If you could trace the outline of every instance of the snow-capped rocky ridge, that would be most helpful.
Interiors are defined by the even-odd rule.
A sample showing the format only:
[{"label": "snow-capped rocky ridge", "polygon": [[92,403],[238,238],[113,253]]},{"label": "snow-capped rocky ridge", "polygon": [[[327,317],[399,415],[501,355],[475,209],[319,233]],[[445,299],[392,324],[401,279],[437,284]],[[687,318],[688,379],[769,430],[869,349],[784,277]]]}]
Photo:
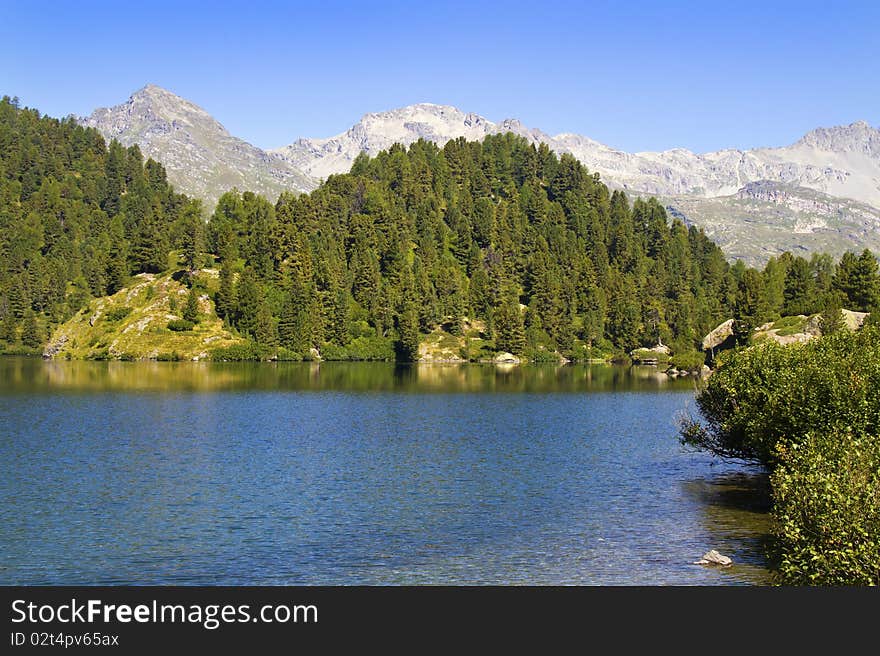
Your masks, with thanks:
[{"label": "snow-capped rocky ridge", "polygon": [[300,191],[313,189],[317,183],[298,169],[231,134],[205,110],[173,93],[154,85],[148,85],[133,94],[127,101],[114,107],[97,109],[88,117],[79,119],[80,123],[98,129],[108,140],[116,139],[125,146],[138,145],[146,158],[150,157],[164,164],[170,182],[180,191],[205,200],[210,209],[222,193],[233,187],[263,194],[274,199],[285,189]]},{"label": "snow-capped rocky ridge", "polygon": [[381,113],[367,114],[348,131],[327,139],[300,139],[288,146],[269,151],[313,177],[324,178],[332,174],[346,172],[360,151],[373,155],[395,143],[407,145],[421,138],[442,144],[453,138],[481,139],[487,135],[511,131],[535,143],[544,142],[559,153],[570,153],[613,186],[638,192],[662,195],[687,195],[710,198],[734,194],[748,183],[765,180],[803,187],[880,206],[880,131],[861,121],[845,126],[813,130],[792,146],[746,150],[728,149],[702,154],[679,148],[660,152],[626,153],[580,135],[567,133],[551,136],[539,130],[528,128],[513,118],[496,123],[476,114],[466,113],[451,106],[423,103]]}]

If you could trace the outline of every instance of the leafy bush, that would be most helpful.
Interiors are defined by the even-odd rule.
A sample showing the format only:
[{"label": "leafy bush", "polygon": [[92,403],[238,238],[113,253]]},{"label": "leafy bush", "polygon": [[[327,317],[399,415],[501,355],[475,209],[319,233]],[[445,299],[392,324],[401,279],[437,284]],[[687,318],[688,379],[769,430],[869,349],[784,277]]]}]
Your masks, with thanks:
[{"label": "leafy bush", "polygon": [[121,306],[108,309],[104,314],[105,321],[113,322],[118,321],[128,316],[132,312],[132,308],[127,306]]},{"label": "leafy bush", "polygon": [[105,347],[90,351],[86,357],[87,360],[106,361],[111,359],[108,348]]},{"label": "leafy bush", "polygon": [[225,347],[214,348],[209,354],[210,360],[217,361],[235,362],[242,361],[258,361],[266,359],[269,354],[266,348],[259,345],[253,342],[246,342],[235,344]]},{"label": "leafy bush", "polygon": [[325,343],[321,349],[321,355],[324,360],[333,361],[343,361],[348,359],[348,353],[345,347],[330,343]]},{"label": "leafy bush", "polygon": [[603,349],[595,344],[592,348],[586,345],[586,343],[578,341],[573,348],[570,355],[570,359],[577,362],[582,362],[590,360],[606,360],[609,356],[608,350]]},{"label": "leafy bush", "polygon": [[289,349],[283,347],[279,347],[274,358],[279,361],[293,361],[298,362],[303,360],[303,356],[296,352]]},{"label": "leafy bush", "polygon": [[559,355],[554,351],[546,349],[527,349],[524,355],[526,360],[535,363],[559,363]]},{"label": "leafy bush", "polygon": [[358,337],[350,342],[345,348],[331,344],[325,344],[321,350],[322,358],[329,361],[336,360],[363,361],[389,361],[395,359],[394,344],[392,340],[378,337]]},{"label": "leafy bush", "polygon": [[670,361],[671,366],[675,367],[676,369],[688,371],[695,371],[701,369],[705,361],[705,354],[697,351],[682,351],[674,354]]},{"label": "leafy bush", "polygon": [[16,345],[10,344],[3,348],[0,352],[5,355],[30,356],[41,355],[41,349],[28,347],[23,345]]},{"label": "leafy bush", "polygon": [[170,330],[177,332],[181,332],[188,331],[192,330],[195,325],[194,322],[184,319],[175,319],[168,322],[167,327]]},{"label": "leafy bush", "polygon": [[803,328],[805,324],[805,319],[800,316],[794,315],[781,318],[772,324],[772,328],[777,329],[782,329],[795,327],[799,329]]},{"label": "leafy bush", "polygon": [[646,360],[651,361],[655,360],[659,363],[664,363],[670,360],[670,356],[667,354],[662,352],[641,348],[632,352],[631,356],[634,361],[644,361]]},{"label": "leafy bush", "polygon": [[771,341],[734,352],[724,359],[695,401],[706,423],[691,419],[683,421],[681,439],[686,444],[707,450],[718,455],[771,465],[776,464],[778,443],[795,443],[809,433],[822,433],[844,423],[859,432],[880,425],[880,329],[870,327],[856,333],[843,331],[803,344],[783,346]]},{"label": "leafy bush", "polygon": [[772,475],[778,546],[781,555],[778,575],[782,583],[798,585],[808,584],[829,585],[880,585],[880,437],[873,435],[859,435],[846,428],[825,433],[811,434],[797,444],[780,447],[779,457],[780,465]]},{"label": "leafy bush", "polygon": [[772,341],[735,352],[724,360],[696,400],[706,424],[690,419],[682,423],[682,441],[719,455],[750,460],[775,467],[771,477],[777,538],[775,545],[779,567],[778,576],[781,583],[831,585],[880,584],[880,439],[876,430],[880,424],[880,327],[870,326],[854,334],[843,330],[805,344],[782,346]]},{"label": "leafy bush", "polygon": [[166,352],[156,354],[156,360],[164,362],[176,362],[182,360],[177,352],[168,353]]}]

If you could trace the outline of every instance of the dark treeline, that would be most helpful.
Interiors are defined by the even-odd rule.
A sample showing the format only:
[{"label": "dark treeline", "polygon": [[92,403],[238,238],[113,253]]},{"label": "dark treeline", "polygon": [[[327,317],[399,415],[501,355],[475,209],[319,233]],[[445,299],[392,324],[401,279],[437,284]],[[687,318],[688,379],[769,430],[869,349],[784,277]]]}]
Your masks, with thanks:
[{"label": "dark treeline", "polygon": [[310,195],[283,194],[275,204],[249,192],[224,194],[206,225],[199,202],[173,192],[159,163],[144,159],[136,146],[127,149],[68,119],[54,120],[4,97],[0,107],[0,340],[33,348],[45,341],[49,327],[70,317],[91,298],[119,291],[132,274],[219,266],[219,285],[209,287],[219,316],[258,345],[304,354],[312,348],[344,355],[347,349],[364,357],[414,359],[421,335],[441,325],[454,335],[485,323],[484,349],[536,356],[554,352],[577,358],[629,350],[663,341],[678,352],[693,351],[707,331],[731,316],[751,326],[789,314],[809,314],[833,306],[866,311],[878,303],[877,261],[871,253],[845,255],[838,264],[825,254],[806,259],[787,254],[771,259],[763,271],[726,263],[722,252],[700,229],[669,218],[656,199],[629,201],[621,191],[612,192],[570,155],[559,156],[511,134],[487,137],[482,143],[452,140],[442,148],[423,140],[406,149],[397,145],[372,159],[360,155],[349,174],[333,176]]},{"label": "dark treeline", "polygon": [[58,120],[41,116],[36,110],[20,109],[16,101],[6,97],[0,102],[0,313],[0,338],[13,345],[18,340],[33,349],[45,341],[47,326],[66,320],[92,298],[117,292],[133,273],[168,269],[169,249],[182,246],[186,217],[200,221],[200,203],[173,192],[166,179],[164,168],[152,160],[144,161],[138,147],[124,148],[115,140],[108,148],[99,132],[81,127],[72,119]]}]

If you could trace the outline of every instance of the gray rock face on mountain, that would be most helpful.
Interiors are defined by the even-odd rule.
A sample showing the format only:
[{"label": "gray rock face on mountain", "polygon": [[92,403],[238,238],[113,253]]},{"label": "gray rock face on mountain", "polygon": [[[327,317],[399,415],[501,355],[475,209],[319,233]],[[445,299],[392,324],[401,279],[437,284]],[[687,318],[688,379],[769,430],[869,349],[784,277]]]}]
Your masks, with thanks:
[{"label": "gray rock face on mountain", "polygon": [[620,151],[580,135],[568,133],[552,136],[510,118],[497,123],[447,105],[424,103],[385,112],[367,114],[346,132],[326,139],[302,138],[281,148],[266,152],[232,136],[202,108],[152,84],[134,94],[125,104],[96,111],[82,123],[98,128],[108,138],[118,138],[124,145],[139,144],[145,155],[164,163],[173,184],[183,192],[206,199],[209,206],[230,187],[254,191],[275,199],[281,190],[308,191],[332,174],[347,172],[360,152],[374,155],[396,143],[408,145],[422,138],[441,144],[458,137],[479,141],[489,134],[512,132],[536,144],[545,143],[558,153],[570,153],[611,187],[624,189],[632,196],[657,195],[672,215],[703,228],[730,256],[756,265],[785,250],[796,252],[826,251],[839,256],[844,250],[880,249],[880,131],[862,121],[850,125],[812,130],[792,146],[746,150],[727,149],[699,155],[685,149],[634,153]]},{"label": "gray rock face on mountain", "polygon": [[116,139],[125,146],[138,145],[146,157],[151,157],[165,166],[169,180],[178,191],[203,199],[210,210],[221,194],[233,187],[262,194],[274,200],[283,190],[302,191],[313,189],[318,183],[299,170],[244,141],[233,136],[218,122],[202,108],[160,87],[148,85],[132,95],[128,101],[114,107],[98,109],[79,123],[98,129],[108,140]]},{"label": "gray rock face on mountain", "polygon": [[396,142],[408,145],[421,138],[442,144],[453,138],[481,139],[487,135],[510,131],[525,137],[534,143],[545,142],[558,153],[570,153],[613,186],[637,192],[665,196],[683,195],[710,198],[734,195],[747,184],[765,180],[819,191],[833,196],[848,198],[880,207],[880,132],[863,121],[840,127],[815,129],[790,147],[747,150],[724,150],[698,155],[682,148],[659,152],[626,153],[577,134],[561,134],[554,136],[528,128],[514,118],[495,123],[476,114],[462,112],[454,107],[425,103],[385,112],[368,114],[346,132],[328,139],[301,139],[288,146],[271,151],[310,175],[321,178],[348,171],[355,157],[361,152],[373,155]]},{"label": "gray rock face on mountain", "polygon": [[757,265],[784,251],[805,255],[811,252],[827,252],[837,256],[848,250],[859,251],[867,247],[880,253],[880,209],[864,203],[831,195],[803,187],[768,181],[759,181],[747,184],[734,194],[712,198],[693,196],[660,197],[668,213],[705,230],[706,234],[722,247],[729,258],[743,260],[750,264]]},{"label": "gray rock face on mountain", "polygon": [[571,153],[612,187],[626,189],[631,195],[659,195],[672,214],[701,227],[733,258],[757,265],[786,250],[797,252],[825,251],[835,255],[867,247],[880,251],[880,131],[861,121],[842,127],[816,129],[791,146],[750,150],[724,150],[698,155],[682,148],[659,152],[625,153],[578,134],[551,135],[526,127],[514,118],[495,123],[483,117],[443,105],[421,104],[381,113],[367,114],[347,132],[328,139],[303,139],[271,152],[317,179],[347,171],[360,151],[373,155],[395,143],[410,144],[421,138],[442,144],[453,138],[481,139],[490,134],[512,131],[536,144],[544,142],[558,153]]},{"label": "gray rock face on mountain", "polygon": [[[469,140],[481,140],[488,135],[508,130],[476,114],[463,112],[451,106],[422,103],[382,113],[371,113],[364,115],[360,121],[344,133],[327,139],[300,139],[292,144],[269,152],[314,177],[324,179],[333,174],[348,172],[355,158],[362,152],[373,156],[397,143],[409,145],[422,138],[442,145],[453,138],[464,137]],[[519,133],[519,126],[510,124],[507,128]]]}]

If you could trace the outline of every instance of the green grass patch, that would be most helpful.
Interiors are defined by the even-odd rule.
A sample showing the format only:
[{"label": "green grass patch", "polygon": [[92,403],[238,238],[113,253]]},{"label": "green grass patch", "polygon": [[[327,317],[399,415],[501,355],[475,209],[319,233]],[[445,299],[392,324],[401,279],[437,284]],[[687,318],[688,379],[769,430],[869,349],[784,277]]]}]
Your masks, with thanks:
[{"label": "green grass patch", "polygon": [[194,322],[183,319],[175,319],[167,322],[167,328],[172,331],[177,332],[181,332],[190,331],[194,328],[195,324]]},{"label": "green grass patch", "polygon": [[630,354],[633,361],[656,361],[659,363],[665,363],[669,361],[670,357],[668,354],[647,349],[636,349]]},{"label": "green grass patch", "polygon": [[118,306],[108,309],[104,314],[104,319],[109,322],[115,322],[125,318],[132,312],[132,308],[127,306]]}]

